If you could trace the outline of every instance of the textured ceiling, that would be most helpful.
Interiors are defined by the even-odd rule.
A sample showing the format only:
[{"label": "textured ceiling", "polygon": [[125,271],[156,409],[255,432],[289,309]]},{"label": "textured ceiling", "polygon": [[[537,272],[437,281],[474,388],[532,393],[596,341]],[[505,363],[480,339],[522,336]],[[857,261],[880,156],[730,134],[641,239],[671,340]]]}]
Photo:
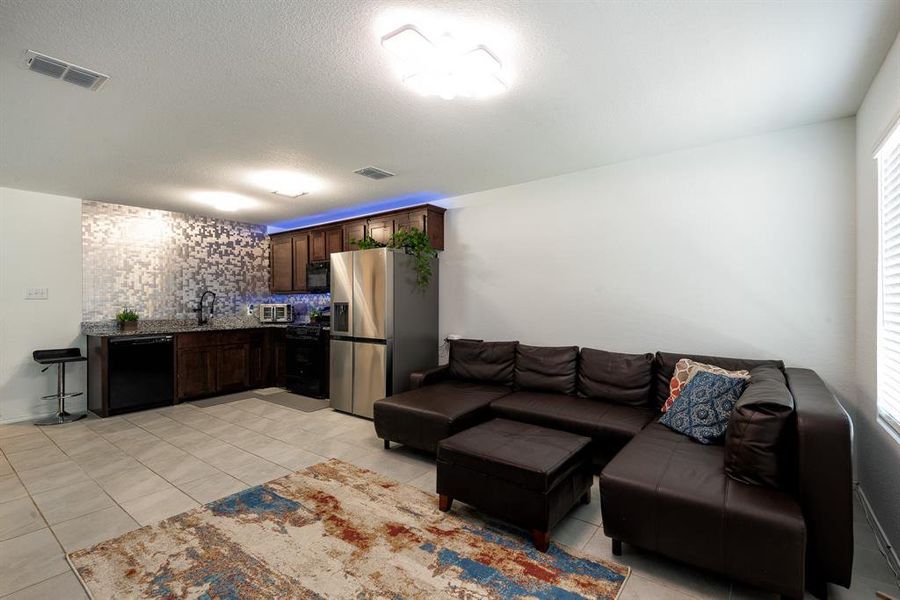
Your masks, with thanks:
[{"label": "textured ceiling", "polygon": [[[897,0],[842,2],[441,2],[166,0],[147,2],[55,0],[0,0],[0,185],[104,201],[215,215],[222,214],[189,198],[192,191],[225,190],[255,196],[259,205],[227,216],[265,224],[395,198],[449,196],[506,185],[681,148],[855,114],[866,89],[900,28],[900,4]],[[410,21],[434,33],[442,27],[486,43],[507,65],[512,88],[505,95],[485,100],[421,98],[402,86],[379,44],[380,35]],[[29,72],[20,65],[28,48],[106,73],[112,78],[100,91],[90,92]],[[275,197],[248,184],[248,174],[258,169],[296,169],[322,180],[322,190],[297,199]],[[372,182],[351,172],[370,163],[397,173],[395,178]]]}]

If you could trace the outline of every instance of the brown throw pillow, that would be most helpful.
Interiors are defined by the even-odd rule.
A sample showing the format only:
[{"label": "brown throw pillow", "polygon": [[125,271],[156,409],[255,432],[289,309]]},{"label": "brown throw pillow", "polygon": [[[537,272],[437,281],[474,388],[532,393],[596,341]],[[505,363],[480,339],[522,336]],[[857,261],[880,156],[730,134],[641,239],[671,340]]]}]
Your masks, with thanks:
[{"label": "brown throw pillow", "polygon": [[573,395],[576,389],[576,382],[578,351],[578,346],[556,347],[541,347],[519,344],[516,351],[515,382],[517,388],[551,392]]},{"label": "brown throw pillow", "polygon": [[770,366],[761,366],[751,370],[751,376],[749,384],[735,406],[726,431],[724,461],[725,471],[732,478],[743,483],[778,488],[784,487],[788,477],[785,465],[787,461],[785,440],[789,423],[794,411],[794,401],[780,370]]},{"label": "brown throw pillow", "polygon": [[517,341],[501,342],[487,342],[464,340],[450,340],[449,376],[457,379],[470,380],[507,385],[513,384]]},{"label": "brown throw pillow", "polygon": [[650,406],[650,392],[653,380],[654,355],[650,353],[644,354],[630,354],[609,352],[601,350],[582,348],[580,353],[578,373],[578,393],[585,397],[605,400],[633,406]]}]

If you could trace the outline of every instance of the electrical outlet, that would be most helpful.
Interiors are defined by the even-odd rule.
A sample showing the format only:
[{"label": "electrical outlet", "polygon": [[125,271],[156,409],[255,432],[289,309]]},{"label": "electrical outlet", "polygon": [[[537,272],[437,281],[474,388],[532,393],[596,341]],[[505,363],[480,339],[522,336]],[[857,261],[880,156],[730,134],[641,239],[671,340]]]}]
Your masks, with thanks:
[{"label": "electrical outlet", "polygon": [[48,300],[49,289],[47,288],[26,288],[25,293],[25,300]]}]

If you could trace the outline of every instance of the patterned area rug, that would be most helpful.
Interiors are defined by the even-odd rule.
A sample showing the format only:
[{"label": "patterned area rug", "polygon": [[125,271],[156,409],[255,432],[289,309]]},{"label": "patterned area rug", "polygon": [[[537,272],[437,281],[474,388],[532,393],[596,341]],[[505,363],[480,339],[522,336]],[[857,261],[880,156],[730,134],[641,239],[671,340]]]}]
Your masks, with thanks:
[{"label": "patterned area rug", "polygon": [[335,459],[275,480],[69,555],[70,561],[93,598],[237,599],[332,598],[429,599],[433,598],[488,599],[531,598],[545,599],[616,598],[629,573],[628,567],[585,558],[554,544],[546,555],[536,551],[524,532],[481,520],[461,507],[448,514],[439,512],[435,496]]}]

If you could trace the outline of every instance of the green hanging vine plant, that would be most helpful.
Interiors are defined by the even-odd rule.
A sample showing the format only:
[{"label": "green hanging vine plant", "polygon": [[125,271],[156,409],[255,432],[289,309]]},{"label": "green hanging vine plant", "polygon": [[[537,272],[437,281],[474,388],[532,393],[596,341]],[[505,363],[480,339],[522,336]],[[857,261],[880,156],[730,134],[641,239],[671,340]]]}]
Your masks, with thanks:
[{"label": "green hanging vine plant", "polygon": [[432,277],[432,260],[437,257],[437,251],[432,248],[427,234],[423,231],[415,228],[396,231],[388,239],[387,243],[380,242],[367,235],[361,240],[350,240],[355,245],[361,250],[385,247],[400,250],[413,258],[416,272],[416,284],[419,289],[424,291],[430,284]]}]

